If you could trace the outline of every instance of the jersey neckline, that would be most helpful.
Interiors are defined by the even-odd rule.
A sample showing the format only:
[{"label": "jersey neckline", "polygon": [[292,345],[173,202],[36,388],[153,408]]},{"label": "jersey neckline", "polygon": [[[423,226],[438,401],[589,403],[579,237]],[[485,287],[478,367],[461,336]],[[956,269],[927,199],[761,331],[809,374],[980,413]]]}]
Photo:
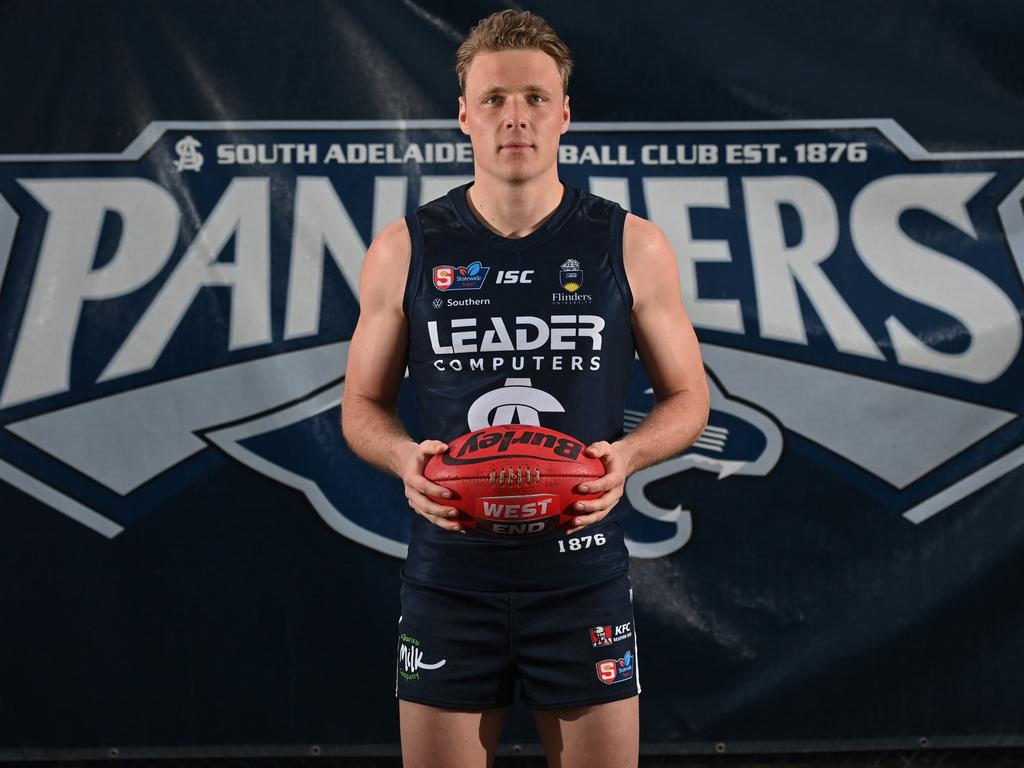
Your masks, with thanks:
[{"label": "jersey neckline", "polygon": [[467,191],[474,182],[470,182],[451,189],[448,194],[460,218],[468,229],[482,239],[495,246],[515,250],[533,246],[546,240],[557,231],[564,222],[579,196],[579,189],[562,181],[563,193],[559,205],[554,212],[543,225],[525,237],[517,238],[509,238],[492,231],[471,211],[467,198]]}]

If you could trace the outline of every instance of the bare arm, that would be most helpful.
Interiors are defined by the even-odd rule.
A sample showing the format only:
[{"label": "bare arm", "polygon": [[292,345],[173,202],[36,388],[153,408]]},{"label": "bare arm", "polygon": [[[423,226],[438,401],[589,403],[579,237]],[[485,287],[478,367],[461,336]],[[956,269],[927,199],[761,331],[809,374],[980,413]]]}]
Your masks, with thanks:
[{"label": "bare arm", "polygon": [[664,233],[653,223],[630,214],[627,218],[624,239],[624,262],[634,299],[632,321],[638,354],[654,390],[656,405],[633,432],[615,443],[627,461],[630,474],[675,455],[695,441],[706,427],[709,410],[709,393],[697,339],[682,302],[677,262],[671,245]]},{"label": "bare arm", "polygon": [[448,490],[427,480],[421,473],[429,457],[448,448],[438,440],[413,441],[397,415],[397,403],[407,361],[408,327],[402,304],[404,284],[397,285],[394,276],[408,274],[411,244],[405,220],[398,220],[381,231],[368,250],[360,277],[360,314],[349,349],[341,411],[342,432],[353,452],[367,462],[402,479],[410,507],[433,523],[451,530],[460,530],[461,526],[446,519],[455,516],[453,509],[436,504],[427,498],[427,493],[439,498],[448,494]]},{"label": "bare arm", "polygon": [[622,496],[626,479],[630,474],[675,455],[697,439],[706,426],[709,409],[709,392],[696,336],[681,301],[680,285],[675,254],[667,238],[655,224],[629,213],[625,222],[624,239],[624,264],[634,301],[631,318],[638,354],[654,390],[656,405],[632,433],[613,443],[601,441],[588,447],[587,454],[602,459],[607,472],[601,479],[578,486],[580,493],[605,492],[601,498],[575,505],[582,515],[576,518],[570,533],[605,517]]}]

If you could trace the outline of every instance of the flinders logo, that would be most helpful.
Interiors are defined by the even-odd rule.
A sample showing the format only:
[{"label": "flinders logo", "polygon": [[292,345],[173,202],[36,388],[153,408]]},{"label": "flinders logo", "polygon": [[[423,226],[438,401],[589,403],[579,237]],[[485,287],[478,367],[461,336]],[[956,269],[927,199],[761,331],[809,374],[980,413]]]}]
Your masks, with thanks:
[{"label": "flinders logo", "polygon": [[582,269],[579,261],[575,259],[569,259],[561,265],[559,278],[561,286],[570,293],[574,293],[578,291],[582,283]]},{"label": "flinders logo", "polygon": [[552,294],[552,300],[554,304],[589,303],[593,300],[591,295],[578,293],[582,283],[583,276],[580,262],[576,259],[570,258],[560,266],[559,283],[565,292],[556,292]]}]

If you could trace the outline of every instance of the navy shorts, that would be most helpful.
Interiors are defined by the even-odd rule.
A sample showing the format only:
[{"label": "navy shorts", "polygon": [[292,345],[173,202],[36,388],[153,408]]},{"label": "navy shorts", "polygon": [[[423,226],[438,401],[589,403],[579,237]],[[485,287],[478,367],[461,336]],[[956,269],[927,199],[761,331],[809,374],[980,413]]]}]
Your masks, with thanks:
[{"label": "navy shorts", "polygon": [[537,709],[585,706],[627,698],[641,693],[631,584],[625,572],[595,584],[547,590],[488,592],[435,587],[410,581],[403,573],[395,695],[400,699],[444,708],[478,710],[512,705],[516,680],[524,703]]}]

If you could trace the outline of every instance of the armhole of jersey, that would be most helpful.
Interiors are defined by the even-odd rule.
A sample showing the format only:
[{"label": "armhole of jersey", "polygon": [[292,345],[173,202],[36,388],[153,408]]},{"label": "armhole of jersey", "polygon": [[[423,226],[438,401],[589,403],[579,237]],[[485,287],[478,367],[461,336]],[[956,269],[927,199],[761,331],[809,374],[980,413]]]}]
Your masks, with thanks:
[{"label": "armhole of jersey", "polygon": [[633,296],[625,273],[623,253],[624,225],[627,213],[625,209],[616,204],[613,209],[611,218],[609,252],[612,270],[626,309],[628,318],[633,306]]},{"label": "armhole of jersey", "polygon": [[415,211],[405,217],[409,233],[411,245],[409,266],[403,300],[403,310],[411,325],[411,313],[414,301],[421,281],[420,276],[423,258],[423,234],[418,217]]}]

